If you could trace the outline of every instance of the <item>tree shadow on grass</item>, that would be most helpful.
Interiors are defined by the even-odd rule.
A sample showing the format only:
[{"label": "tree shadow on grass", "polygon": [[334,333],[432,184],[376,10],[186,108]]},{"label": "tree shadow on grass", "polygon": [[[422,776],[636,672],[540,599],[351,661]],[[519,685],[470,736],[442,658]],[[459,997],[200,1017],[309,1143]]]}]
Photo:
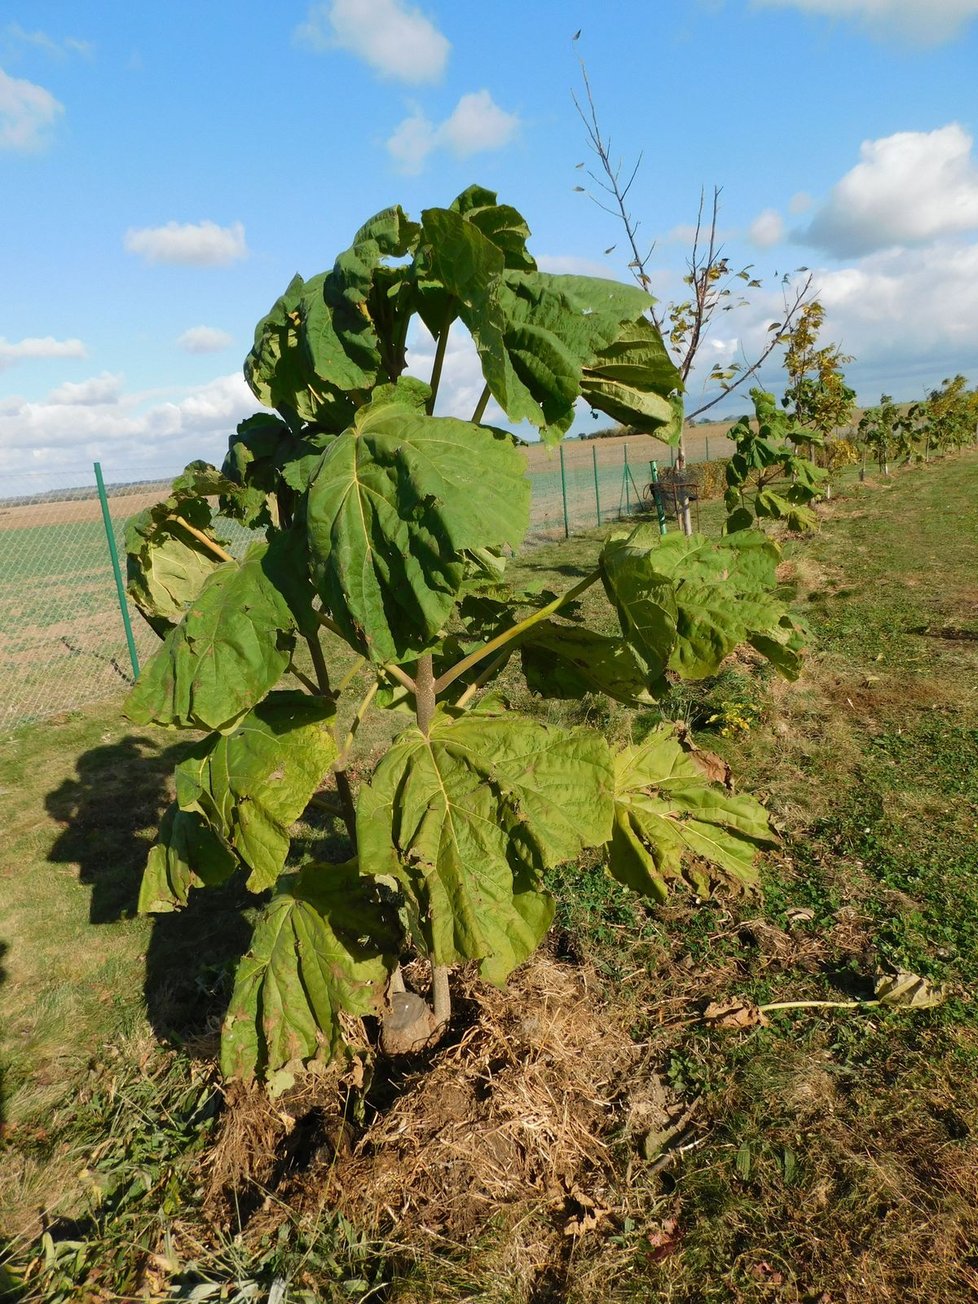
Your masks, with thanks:
[{"label": "tree shadow on grass", "polygon": [[[78,865],[80,882],[91,888],[89,918],[94,926],[136,917],[140,880],[161,817],[172,796],[172,771],[194,743],[190,740],[163,747],[146,735],[130,734],[116,742],[84,752],[76,762],[76,778],[66,780],[45,798],[46,811],[64,826],[48,855],[49,862]],[[191,895],[186,909],[154,917],[146,958],[144,989],[148,1017],[156,1035],[162,1039],[181,1039],[205,1029],[226,1007],[235,965],[250,943],[251,925],[246,913],[257,900],[234,880],[224,888]]]}]

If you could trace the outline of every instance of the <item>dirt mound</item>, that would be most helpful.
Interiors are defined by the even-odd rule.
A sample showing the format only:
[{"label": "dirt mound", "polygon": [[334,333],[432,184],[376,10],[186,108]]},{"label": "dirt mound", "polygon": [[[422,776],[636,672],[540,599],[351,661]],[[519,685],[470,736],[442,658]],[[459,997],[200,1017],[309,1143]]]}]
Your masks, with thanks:
[{"label": "dirt mound", "polygon": [[[539,954],[500,992],[465,972],[456,981],[457,1022],[447,1045],[403,1067],[381,1064],[365,1097],[347,1093],[345,1111],[338,1078],[305,1081],[300,1091],[277,1102],[237,1089],[230,1093],[222,1132],[210,1157],[210,1210],[221,1221],[246,1223],[246,1235],[266,1233],[287,1214],[324,1206],[338,1209],[356,1225],[405,1238],[416,1231],[462,1241],[496,1214],[518,1214],[521,1209],[546,1210],[555,1228],[571,1236],[611,1220],[612,1151],[617,1142],[668,1126],[671,1110],[655,1075],[640,1069],[643,1052],[609,1016],[592,973]],[[364,1123],[352,1124],[350,1102],[358,1098],[367,1105]]]}]

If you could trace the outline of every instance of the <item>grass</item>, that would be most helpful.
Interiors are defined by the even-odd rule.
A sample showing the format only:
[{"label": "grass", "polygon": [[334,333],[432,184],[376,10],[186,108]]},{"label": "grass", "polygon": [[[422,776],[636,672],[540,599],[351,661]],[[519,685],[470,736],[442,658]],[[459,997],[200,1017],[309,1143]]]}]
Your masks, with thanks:
[{"label": "grass", "polygon": [[[659,909],[637,902],[584,859],[553,874],[560,905],[551,945],[557,958],[595,973],[609,1011],[651,1055],[650,1069],[695,1113],[681,1153],[647,1158],[623,1137],[617,1143],[613,1218],[527,1275],[505,1253],[513,1229],[489,1221],[471,1247],[428,1238],[394,1247],[321,1206],[292,1210],[265,1239],[243,1241],[203,1220],[200,1176],[221,1107],[207,1053],[254,902],[228,894],[213,909],[146,921],[132,915],[139,872],[167,796],[167,777],[181,746],[163,731],[127,730],[102,709],[28,727],[0,746],[6,840],[0,853],[4,1104],[1,1204],[10,1271],[28,1279],[22,1299],[187,1298],[193,1285],[221,1284],[226,1300],[289,1278],[294,1299],[421,1301],[804,1301],[966,1301],[978,1290],[978,728],[978,458],[971,455],[847,490],[829,506],[820,536],[787,544],[782,584],[811,629],[813,651],[801,680],[793,686],[735,659],[713,680],[680,690],[665,708],[731,762],[741,788],[764,797],[785,837],[765,863],[763,896],[696,902],[681,892]],[[708,1000],[848,1000],[869,997],[875,973],[903,967],[946,988],[947,1001],[929,1011],[804,1009],[772,1013],[769,1026],[737,1031],[705,1026],[700,1015]],[[530,552],[517,569],[525,579],[563,588],[592,567],[603,530]],[[639,737],[660,715],[599,703],[536,703],[510,678],[519,705],[561,720],[587,720],[612,738]],[[611,615],[597,586],[583,596],[588,619],[611,628]],[[383,729],[361,736],[366,756],[384,745]]]}]

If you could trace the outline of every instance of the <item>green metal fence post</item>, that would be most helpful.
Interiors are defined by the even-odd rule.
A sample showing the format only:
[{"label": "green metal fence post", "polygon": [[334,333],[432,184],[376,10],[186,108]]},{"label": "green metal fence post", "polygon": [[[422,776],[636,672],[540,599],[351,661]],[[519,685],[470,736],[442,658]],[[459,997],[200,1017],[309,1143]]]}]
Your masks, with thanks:
[{"label": "green metal fence post", "polygon": [[592,444],[592,454],[594,481],[597,526],[601,526],[601,513],[599,483],[596,446]]},{"label": "green metal fence post", "polygon": [[127,641],[134,679],[139,677],[139,665],[137,652],[127,605],[126,596],[102,472],[100,462],[94,462],[94,468],[104,527],[115,580],[117,595]]},{"label": "green metal fence post", "polygon": [[708,463],[710,460],[709,437],[707,434],[705,437],[705,461]]},{"label": "green metal fence post", "polygon": [[569,537],[570,533],[566,479],[564,449],[563,442],[559,446],[560,470],[562,495],[565,538]]},{"label": "green metal fence post", "polygon": [[650,469],[653,491],[653,495],[656,507],[660,535],[665,535],[667,531],[666,517],[659,493],[657,492],[659,480],[658,467],[656,460],[650,460]]},{"label": "green metal fence post", "polygon": [[627,444],[623,444],[623,476],[625,492],[626,506],[626,512],[630,514],[631,510],[630,504],[629,471],[628,455]]}]

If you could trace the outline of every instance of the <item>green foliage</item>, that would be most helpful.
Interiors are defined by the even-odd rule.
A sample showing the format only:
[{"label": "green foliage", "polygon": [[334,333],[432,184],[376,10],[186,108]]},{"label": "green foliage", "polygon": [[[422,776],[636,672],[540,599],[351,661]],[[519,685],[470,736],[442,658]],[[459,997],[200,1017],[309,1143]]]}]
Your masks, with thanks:
[{"label": "green foliage", "polygon": [[754,403],[756,430],[749,415],[744,415],[726,433],[735,443],[737,449],[727,463],[725,503],[728,512],[726,530],[732,534],[748,529],[756,519],[782,520],[793,531],[810,531],[818,528],[818,520],[809,504],[820,495],[827,474],[796,451],[795,447],[808,437],[777,405],[773,395],[756,388],[750,391]]},{"label": "green foliage", "polygon": [[644,523],[626,535],[612,534],[601,555],[601,572],[608,595],[618,614],[624,636],[648,675],[652,691],[666,692],[665,672],[672,671],[684,679],[701,679],[715,673],[723,659],[740,644],[748,641],[789,677],[797,676],[802,634],[782,604],[772,597],[779,554],[777,547],[757,531],[737,531],[715,542],[698,535],[673,534],[660,537],[655,527]]},{"label": "green foliage", "polygon": [[561,730],[507,710],[502,703],[491,699],[474,710],[439,709],[427,736],[415,727],[404,731],[361,794],[358,812],[358,842],[363,863],[375,873],[394,877],[401,886],[413,937],[438,966],[480,960],[483,975],[499,983],[534,950],[550,924],[554,903],[541,888],[543,871],[607,839],[611,823],[612,759],[602,735],[590,730]]},{"label": "green foliage", "polygon": [[222,1069],[227,1077],[244,1077],[297,1070],[314,1059],[329,1060],[345,1049],[340,1013],[356,1017],[381,1012],[388,977],[400,942],[394,913],[378,899],[376,886],[353,865],[309,864],[297,875],[284,875],[256,925],[251,947],[240,965],[222,1033]]},{"label": "green foliage", "polygon": [[[540,273],[527,249],[527,223],[488,191],[472,186],[445,209],[426,209],[417,223],[393,206],[365,223],[328,273],[294,281],[258,326],[244,372],[257,398],[272,408],[239,425],[221,471],[194,463],[165,503],[139,518],[129,530],[131,587],[165,639],[128,699],[130,719],[207,732],[176,770],[176,794],[148,863],[139,904],[143,910],[180,910],[192,892],[241,875],[250,891],[268,895],[237,979],[223,1037],[223,1071],[278,1084],[308,1061],[343,1055],[349,1020],[385,1012],[385,995],[403,952],[426,956],[436,971],[475,960],[485,978],[499,983],[539,945],[555,912],[544,874],[588,849],[602,848],[637,891],[659,897],[666,879],[681,875],[702,888],[706,871],[744,882],[768,828],[756,804],[706,784],[664,735],[619,759],[595,728],[561,729],[512,711],[500,696],[478,697],[518,649],[528,690],[549,697],[601,693],[627,703],[650,703],[677,679],[709,676],[740,642],[752,643],[785,675],[797,674],[800,631],[772,595],[778,552],[755,531],[710,541],[640,529],[607,541],[598,568],[562,595],[516,593],[505,582],[505,553],[519,548],[529,520],[529,483],[515,438],[480,421],[490,395],[511,419],[529,419],[549,441],[568,430],[578,398],[644,431],[676,429],[681,387],[642,290],[608,281]],[[471,422],[435,414],[449,328],[458,321],[469,328],[487,384]],[[300,860],[290,829],[313,799],[342,812],[354,857],[342,865]],[[413,716],[354,797],[348,766],[359,723],[373,709],[410,711]],[[575,598],[601,580],[619,615],[621,636],[594,632],[579,623]],[[429,385],[404,375],[407,332],[415,315],[433,332],[438,345]],[[226,555],[211,532],[213,499],[256,535],[240,561]],[[619,816],[646,868],[626,869],[613,835],[617,782]],[[304,642],[316,682],[293,660]],[[285,674],[305,691],[281,691]],[[692,854],[712,869],[687,868]]]},{"label": "green foliage", "polygon": [[966,378],[959,374],[952,378],[944,380],[940,388],[932,391],[924,402],[912,405],[907,413],[905,424],[916,435],[915,460],[926,459],[930,454],[943,455],[974,444],[978,435],[978,390],[968,391]]},{"label": "green foliage", "polygon": [[377,663],[406,660],[429,645],[452,610],[466,574],[464,552],[519,545],[529,523],[529,489],[523,456],[505,433],[453,419],[431,417],[400,399],[403,381],[392,391],[383,393],[358,410],[352,426],[332,443],[312,481],[308,496],[307,520],[314,575],[320,596],[346,639]]},{"label": "green foliage", "polygon": [[164,501],[139,513],[127,522],[125,537],[128,589],[134,603],[150,625],[161,637],[179,621],[210,575],[220,564],[223,552],[221,541],[214,533],[209,495],[226,492],[231,500],[241,492],[240,487],[227,480],[203,462],[195,462],[174,482],[171,493]]}]

